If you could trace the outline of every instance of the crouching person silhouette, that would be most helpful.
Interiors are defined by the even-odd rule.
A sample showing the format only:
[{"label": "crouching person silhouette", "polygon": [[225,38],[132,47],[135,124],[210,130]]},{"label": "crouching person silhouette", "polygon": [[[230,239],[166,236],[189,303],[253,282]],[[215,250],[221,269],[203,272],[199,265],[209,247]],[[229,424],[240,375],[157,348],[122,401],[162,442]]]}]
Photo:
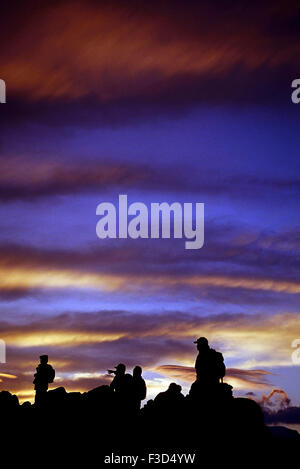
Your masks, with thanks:
[{"label": "crouching person silhouette", "polygon": [[34,381],[33,381],[35,392],[36,390],[35,399],[35,405],[41,405],[44,401],[48,388],[48,384],[53,382],[55,377],[55,371],[52,366],[48,362],[48,355],[41,355],[40,358],[40,363],[37,367],[34,376]]}]

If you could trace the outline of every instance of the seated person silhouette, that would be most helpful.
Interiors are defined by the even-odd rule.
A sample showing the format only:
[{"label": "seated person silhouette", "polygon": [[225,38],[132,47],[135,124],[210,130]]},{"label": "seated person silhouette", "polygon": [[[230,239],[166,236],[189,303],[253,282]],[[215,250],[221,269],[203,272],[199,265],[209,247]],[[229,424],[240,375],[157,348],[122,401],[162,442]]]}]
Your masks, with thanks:
[{"label": "seated person silhouette", "polygon": [[226,370],[222,353],[218,352],[213,349],[209,347],[208,340],[204,337],[200,337],[193,343],[197,344],[198,355],[195,364],[197,379],[200,383],[208,387],[215,386],[221,381],[219,380],[223,381],[223,377],[225,376]]},{"label": "seated person silhouette", "polygon": [[146,398],[147,390],[145,381],[142,377],[142,369],[140,366],[136,366],[133,370],[133,382],[132,380],[133,388],[133,397],[136,410],[140,409],[141,405],[141,401],[145,399]]},{"label": "seated person silhouette", "polygon": [[55,375],[55,371],[52,366],[48,362],[48,355],[41,355],[40,358],[40,363],[37,367],[34,375],[34,379],[33,384],[35,385],[34,388],[36,392],[35,397],[35,404],[40,405],[43,401],[46,395],[48,389],[48,385],[54,381]]},{"label": "seated person silhouette", "polygon": [[155,397],[154,402],[156,408],[161,411],[166,412],[164,413],[173,412],[176,408],[176,413],[179,407],[184,401],[184,396],[181,392],[182,388],[181,386],[175,383],[171,383],[166,391],[160,393]]}]

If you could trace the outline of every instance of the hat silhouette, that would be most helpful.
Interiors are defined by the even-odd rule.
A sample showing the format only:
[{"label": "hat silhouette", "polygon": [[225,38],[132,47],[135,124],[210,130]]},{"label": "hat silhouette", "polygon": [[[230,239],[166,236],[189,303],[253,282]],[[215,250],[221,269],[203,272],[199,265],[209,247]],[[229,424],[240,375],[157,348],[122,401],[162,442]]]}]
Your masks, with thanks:
[{"label": "hat silhouette", "polygon": [[207,345],[208,347],[208,342],[207,338],[203,337],[198,338],[196,341],[192,342],[196,344],[202,343],[203,345]]}]

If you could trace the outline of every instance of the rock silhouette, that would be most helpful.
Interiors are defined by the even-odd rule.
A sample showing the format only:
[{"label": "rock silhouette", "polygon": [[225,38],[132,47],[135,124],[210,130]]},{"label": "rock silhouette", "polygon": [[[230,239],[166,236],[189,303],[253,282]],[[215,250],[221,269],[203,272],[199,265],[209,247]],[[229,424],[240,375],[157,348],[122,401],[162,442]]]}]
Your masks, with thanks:
[{"label": "rock silhouette", "polygon": [[[139,366],[134,369],[133,376],[127,374],[125,365],[119,364],[112,373],[115,375],[110,386],[100,386],[87,392],[67,392],[62,386],[43,393],[43,399],[32,405],[28,402],[20,405],[17,397],[6,391],[0,392],[1,431],[0,435],[3,446],[14,455],[16,464],[39,466],[39,459],[32,461],[32,448],[51,448],[52,461],[58,455],[60,465],[104,465],[105,456],[112,454],[138,455],[141,459],[150,453],[196,453],[194,466],[202,466],[208,456],[214,464],[223,463],[224,456],[230,452],[234,455],[230,467],[240,466],[240,460],[234,460],[240,450],[247,455],[247,462],[259,456],[261,462],[265,459],[270,465],[273,460],[277,462],[283,457],[286,464],[287,457],[298,452],[300,438],[288,438],[289,430],[284,433],[284,438],[279,438],[279,432],[271,431],[265,426],[263,412],[256,402],[247,398],[233,398],[232,387],[226,383],[213,379],[206,382],[203,373],[196,369],[196,379],[187,395],[182,394],[180,385],[172,382],[167,389],[156,396],[154,400],[149,400],[140,410],[140,404],[146,394],[146,384],[142,377],[142,370]],[[19,438],[14,437],[17,429]]]}]

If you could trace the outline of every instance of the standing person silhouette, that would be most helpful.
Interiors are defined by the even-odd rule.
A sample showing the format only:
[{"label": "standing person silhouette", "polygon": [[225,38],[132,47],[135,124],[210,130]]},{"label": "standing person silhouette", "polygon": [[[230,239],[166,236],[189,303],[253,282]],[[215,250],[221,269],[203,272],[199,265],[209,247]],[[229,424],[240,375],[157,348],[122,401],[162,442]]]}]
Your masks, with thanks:
[{"label": "standing person silhouette", "polygon": [[36,392],[35,397],[35,404],[39,405],[43,402],[48,389],[48,385],[54,381],[55,375],[55,371],[52,366],[48,362],[48,355],[41,355],[40,358],[40,363],[37,367],[34,375],[34,379],[33,384],[35,385],[34,388]]},{"label": "standing person silhouette", "polygon": [[133,386],[132,388],[133,381],[133,377],[128,373],[126,373],[126,367],[122,362],[115,367],[115,371],[113,370],[108,370],[109,374],[114,373],[115,377],[110,384],[110,389],[114,392],[116,405],[119,412],[123,414],[131,412],[133,407]]},{"label": "standing person silhouette", "polygon": [[208,340],[204,337],[200,337],[194,342],[197,346],[198,354],[195,365],[197,380],[198,381],[207,386],[214,386],[218,384],[223,378],[225,376],[226,370],[222,353],[218,352],[213,349],[209,347]]},{"label": "standing person silhouette", "polygon": [[131,393],[132,383],[132,377],[131,375],[126,373],[126,367],[122,362],[115,367],[115,370],[109,370],[107,371],[111,374],[115,374],[114,378],[110,384],[110,388],[116,393],[120,395],[126,395],[130,393]]},{"label": "standing person silhouette", "polygon": [[133,395],[134,403],[136,410],[139,410],[141,406],[141,401],[145,399],[147,393],[147,389],[145,381],[142,377],[142,369],[140,366],[136,366],[133,370]]}]

